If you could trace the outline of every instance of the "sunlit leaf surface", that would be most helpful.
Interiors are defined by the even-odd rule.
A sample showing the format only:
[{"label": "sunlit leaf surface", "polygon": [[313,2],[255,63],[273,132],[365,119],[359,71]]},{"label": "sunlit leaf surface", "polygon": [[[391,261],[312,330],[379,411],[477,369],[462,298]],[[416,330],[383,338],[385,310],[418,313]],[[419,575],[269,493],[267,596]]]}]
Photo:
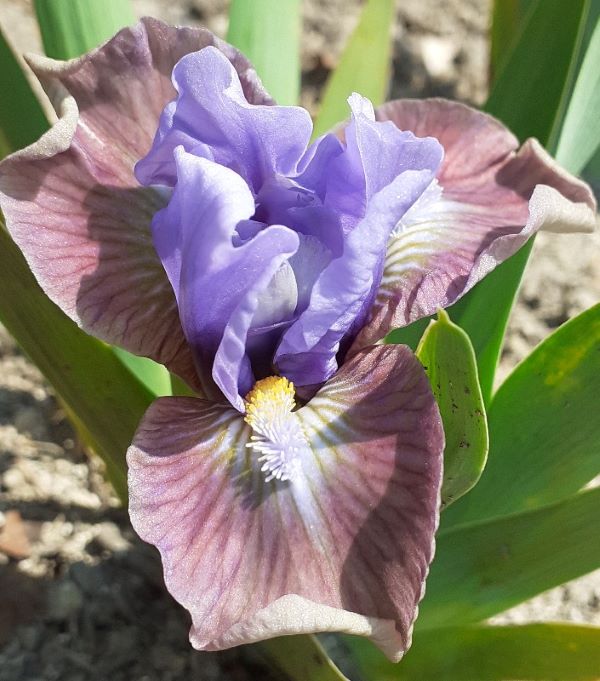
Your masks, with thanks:
[{"label": "sunlit leaf surface", "polygon": [[358,659],[368,678],[380,681],[421,681],[425,680],[446,681],[504,681],[511,679],[534,681],[597,681],[600,667],[600,628],[553,623],[516,626],[483,626],[451,627],[418,633],[414,638],[413,645],[399,665],[390,664],[382,655],[366,642],[359,641],[355,649]]},{"label": "sunlit leaf surface", "polygon": [[426,370],[442,416],[446,441],[444,456],[444,476],[442,490],[442,504],[447,506],[467,492],[477,482],[485,464],[488,447],[487,426],[483,402],[477,376],[477,370],[474,353],[468,337],[464,331],[451,322],[447,314],[441,311],[436,322],[431,322],[424,334],[417,350],[417,355]]},{"label": "sunlit leaf surface", "polygon": [[346,99],[355,91],[368,98],[376,105],[383,103],[388,85],[391,51],[391,27],[393,22],[395,5],[394,0],[367,0],[358,24],[347,45],[336,69],[331,75],[325,88],[319,114],[315,122],[314,137],[322,134],[349,117],[349,111]]},{"label": "sunlit leaf surface", "polygon": [[254,65],[266,88],[279,104],[290,105],[297,104],[300,90],[300,61],[299,52],[300,30],[300,0],[252,0],[232,0],[229,12],[229,26],[227,39],[247,56]]},{"label": "sunlit leaf surface", "polygon": [[468,522],[543,506],[573,494],[600,473],[600,427],[599,406],[600,382],[600,303],[565,324],[539,345],[531,355],[518,366],[495,395],[488,413],[490,432],[490,452],[488,464],[477,486],[448,512],[444,519],[444,525]]}]

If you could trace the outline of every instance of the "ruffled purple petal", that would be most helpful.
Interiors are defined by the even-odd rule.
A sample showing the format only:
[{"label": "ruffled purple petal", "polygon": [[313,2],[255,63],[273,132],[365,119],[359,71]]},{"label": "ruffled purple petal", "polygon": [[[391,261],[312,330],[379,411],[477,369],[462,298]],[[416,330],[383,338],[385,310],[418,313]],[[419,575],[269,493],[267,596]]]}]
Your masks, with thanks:
[{"label": "ruffled purple petal", "polygon": [[220,649],[286,634],[339,631],[368,636],[393,660],[398,660],[410,643],[411,630],[433,552],[433,541],[438,519],[443,440],[440,418],[423,369],[405,346],[371,348],[348,362],[308,405],[288,415],[310,443],[289,481],[267,481],[249,441],[251,429],[234,409],[191,398],[163,398],[154,403],[146,415],[128,453],[131,520],[141,537],[160,548],[169,592],[192,614],[191,641],[197,649]]},{"label": "ruffled purple petal", "polygon": [[345,239],[343,256],[334,260],[327,266],[314,285],[307,309],[283,336],[275,356],[275,363],[280,372],[299,386],[304,386],[322,383],[335,373],[337,366],[336,356],[342,339],[355,325],[359,325],[381,276],[385,251],[389,236],[397,221],[431,182],[432,172],[428,170],[406,171],[372,199],[366,216]]},{"label": "ruffled purple petal", "polygon": [[38,281],[49,297],[87,332],[139,354],[154,358],[197,387],[192,357],[181,328],[175,298],[151,242],[150,223],[153,214],[165,204],[158,193],[141,188],[133,175],[133,164],[149,150],[162,107],[175,95],[170,82],[170,71],[183,55],[209,45],[217,45],[232,61],[242,81],[246,97],[257,103],[270,101],[249,64],[241,54],[203,29],[177,29],[149,19],[121,32],[104,46],[69,63],[36,58],[31,65],[52,98],[61,118],[39,142],[7,158],[0,167],[0,203],[10,233],[23,252]]},{"label": "ruffled purple petal", "polygon": [[[372,121],[372,108],[367,100],[355,95],[349,99],[354,116],[346,131],[346,148],[338,154],[334,145],[313,153],[303,172],[318,177],[311,167],[315,163],[320,165],[321,175],[328,178],[324,190],[324,206],[340,215],[347,230],[342,252],[327,265],[315,282],[307,308],[284,334],[275,356],[275,363],[280,372],[299,386],[321,384],[337,370],[337,354],[343,341],[360,328],[370,307],[381,279],[386,249],[392,230],[430,184],[442,160],[443,149],[434,138],[419,139],[409,132],[402,132],[390,123],[380,124]],[[357,216],[364,216],[353,225]]]},{"label": "ruffled purple petal", "polygon": [[589,186],[562,170],[534,140],[528,140],[517,153],[518,142],[503,125],[491,117],[463,105],[442,100],[417,101],[405,100],[387,103],[377,111],[378,119],[393,121],[400,128],[408,128],[418,135],[432,135],[439,139],[445,150],[445,157],[436,182],[398,224],[388,248],[383,279],[368,322],[353,346],[353,351],[379,340],[395,327],[400,327],[454,303],[497,265],[512,255],[539,229],[550,229],[555,231],[592,230],[595,223],[595,202]]},{"label": "ruffled purple petal", "polygon": [[298,235],[286,227],[273,225],[252,234],[247,240],[241,241],[237,228],[241,222],[245,227],[255,210],[253,195],[244,180],[232,170],[209,160],[192,155],[179,148],[175,152],[177,182],[168,206],[156,215],[153,222],[154,242],[175,291],[185,335],[194,352],[205,392],[216,396],[213,381],[234,406],[243,411],[242,395],[249,391],[255,381],[246,348],[249,332],[261,303],[260,315],[256,320],[255,327],[288,320],[294,312],[297,302],[297,291],[294,276],[275,277],[278,271],[298,248]]},{"label": "ruffled purple petal", "polygon": [[230,61],[216,48],[208,47],[181,59],[173,71],[173,84],[178,94],[176,101],[170,103],[164,110],[151,151],[136,167],[136,176],[143,185],[160,184],[173,186],[177,180],[173,152],[176,147],[183,146],[185,150],[230,168],[242,176],[255,191],[259,191],[264,181],[274,175],[289,175],[293,172],[309,141],[312,125],[309,113],[300,107],[260,106],[248,102],[236,71]]},{"label": "ruffled purple petal", "polygon": [[[391,122],[376,122],[372,105],[369,100],[355,93],[348,100],[352,114],[350,121],[344,130],[345,146],[344,153],[335,156],[327,168],[321,163],[322,173],[327,179],[325,205],[346,216],[347,223],[365,216],[369,201],[405,171],[424,169],[437,171],[443,156],[443,150],[437,140],[423,135],[418,138],[409,129],[401,130]],[[317,155],[313,163],[319,160]]]}]

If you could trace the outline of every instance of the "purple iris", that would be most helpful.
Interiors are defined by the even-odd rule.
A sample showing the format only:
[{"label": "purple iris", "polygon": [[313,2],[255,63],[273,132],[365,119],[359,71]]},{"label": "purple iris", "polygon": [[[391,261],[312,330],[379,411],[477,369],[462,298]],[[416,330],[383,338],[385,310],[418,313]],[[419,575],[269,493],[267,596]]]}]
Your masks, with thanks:
[{"label": "purple iris", "polygon": [[370,637],[393,661],[408,648],[430,561],[438,521],[444,438],[439,412],[422,365],[406,346],[379,343],[391,330],[450,306],[538,230],[569,231],[593,228],[596,205],[589,187],[559,168],[534,139],[522,144],[497,120],[463,105],[438,99],[391,101],[376,109],[356,94],[350,98],[352,117],[339,136],[329,134],[308,147],[311,126],[308,114],[299,108],[275,106],[246,57],[205,29],[174,28],[146,18],[87,55],[65,63],[33,59],[32,68],[52,94],[60,119],[39,141],[0,163],[0,205],[10,232],[47,295],[88,333],[163,364],[195,390],[195,397],[170,396],[156,400],[144,416],[128,452],[130,516],[137,533],[160,550],[167,589],[192,615],[191,642],[201,650],[220,649],[288,634],[339,631]]},{"label": "purple iris", "polygon": [[154,244],[174,289],[186,338],[191,345],[207,394],[215,394],[205,367],[212,367],[212,379],[233,405],[244,412],[243,398],[258,379],[277,373],[289,378],[297,388],[321,385],[337,371],[339,352],[343,353],[365,321],[380,282],[390,235],[401,218],[431,183],[443,158],[443,147],[433,138],[418,138],[388,122],[376,123],[372,103],[356,94],[349,99],[352,116],[342,141],[331,132],[308,146],[312,128],[309,114],[302,108],[249,104],[234,66],[217,48],[209,47],[181,58],[172,75],[178,97],[165,107],[151,151],[135,167],[140,183],[174,188],[167,207],[157,213],[152,222]]}]

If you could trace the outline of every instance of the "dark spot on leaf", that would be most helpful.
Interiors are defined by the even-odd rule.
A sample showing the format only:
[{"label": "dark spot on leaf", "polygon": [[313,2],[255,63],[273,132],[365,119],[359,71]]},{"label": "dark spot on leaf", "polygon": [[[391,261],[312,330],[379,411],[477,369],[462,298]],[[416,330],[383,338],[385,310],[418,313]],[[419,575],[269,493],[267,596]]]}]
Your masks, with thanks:
[{"label": "dark spot on leaf", "polygon": [[459,447],[462,448],[468,448],[470,447],[470,443],[464,440],[461,440],[460,444],[459,442]]},{"label": "dark spot on leaf", "polygon": [[464,389],[465,394],[469,395],[471,391],[470,390],[468,386],[465,386]]}]

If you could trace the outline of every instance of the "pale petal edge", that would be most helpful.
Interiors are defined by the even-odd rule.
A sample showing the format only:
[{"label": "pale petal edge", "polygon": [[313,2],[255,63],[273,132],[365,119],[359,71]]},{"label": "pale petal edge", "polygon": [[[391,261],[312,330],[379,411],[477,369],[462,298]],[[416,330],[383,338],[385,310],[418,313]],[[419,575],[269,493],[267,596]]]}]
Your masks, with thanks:
[{"label": "pale petal edge", "polygon": [[539,174],[542,179],[546,173],[552,177],[554,187],[543,183],[536,184],[528,202],[528,219],[522,230],[516,234],[510,234],[498,237],[483,251],[475,262],[461,296],[465,294],[495,268],[518,251],[531,237],[540,231],[556,233],[590,233],[594,231],[598,223],[595,198],[589,186],[560,167],[534,138],[529,138],[516,154],[515,160],[527,164],[531,162],[539,164]]},{"label": "pale petal edge", "polygon": [[364,616],[359,614],[317,603],[296,594],[289,594],[281,597],[262,610],[256,613],[251,619],[233,626],[218,639],[209,643],[198,637],[193,627],[190,634],[190,642],[198,650],[214,651],[257,642],[281,636],[330,632],[345,633],[369,638],[393,663],[401,660],[406,649],[410,647],[411,640],[405,641],[398,632],[393,621]]}]

